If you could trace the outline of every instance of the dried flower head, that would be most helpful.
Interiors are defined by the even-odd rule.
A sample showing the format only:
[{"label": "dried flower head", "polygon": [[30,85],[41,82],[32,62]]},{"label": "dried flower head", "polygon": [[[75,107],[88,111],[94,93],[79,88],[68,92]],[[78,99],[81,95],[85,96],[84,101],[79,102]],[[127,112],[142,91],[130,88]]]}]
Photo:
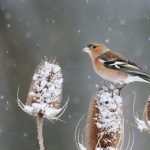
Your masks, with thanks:
[{"label": "dried flower head", "polygon": [[[121,110],[122,104],[122,97],[119,96],[120,91],[119,90],[117,87],[116,89],[114,85],[109,85],[111,86],[103,86],[94,97],[93,100],[94,100],[96,105],[94,106],[96,107],[94,111],[95,111],[95,115],[93,118],[94,121],[93,122],[97,131],[97,134],[94,136],[97,136],[96,141],[97,142],[95,146],[96,146],[97,149],[105,148],[110,149],[115,148],[117,149],[120,143],[121,134],[122,122],[122,108]],[[92,135],[89,135],[89,148],[90,150],[92,136],[91,138],[90,136]],[[89,132],[92,132],[93,126],[92,124],[92,129],[90,129],[91,125],[90,126],[90,122],[88,122],[88,130],[92,130]]]},{"label": "dried flower head", "polygon": [[66,104],[61,108],[60,109],[60,104],[62,97],[62,87],[63,79],[60,66],[57,64],[55,59],[48,61],[45,57],[45,59],[41,61],[41,62],[37,67],[33,76],[32,81],[28,94],[26,105],[25,105],[18,99],[18,104],[21,109],[25,112],[33,116],[40,116],[49,120],[57,119],[61,116],[67,105],[67,101]]},{"label": "dried flower head", "polygon": [[120,95],[120,89],[111,84],[112,85],[104,86],[92,97],[91,103],[89,107],[89,111],[88,115],[86,133],[88,142],[87,149],[82,142],[79,141],[79,136],[77,136],[78,145],[77,146],[79,150],[106,150],[118,150],[122,148],[122,137],[124,124],[123,126],[122,106],[122,98]]},{"label": "dried flower head", "polygon": [[[150,132],[150,95],[145,105],[145,106],[143,114],[143,119],[139,119],[138,114],[136,116],[135,111],[134,112],[134,116],[137,126],[140,131],[145,131]],[[132,109],[134,110],[134,108]],[[135,98],[136,100],[136,97]]]}]

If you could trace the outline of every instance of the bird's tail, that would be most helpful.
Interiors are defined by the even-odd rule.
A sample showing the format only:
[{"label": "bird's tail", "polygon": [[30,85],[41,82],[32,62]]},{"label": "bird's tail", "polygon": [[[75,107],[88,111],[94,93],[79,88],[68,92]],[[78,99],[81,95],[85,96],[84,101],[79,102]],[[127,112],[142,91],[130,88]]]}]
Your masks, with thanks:
[{"label": "bird's tail", "polygon": [[149,75],[141,70],[138,70],[134,71],[136,70],[132,71],[134,70],[130,71],[129,73],[131,76],[133,80],[132,82],[135,81],[145,82],[150,83],[150,75]]},{"label": "bird's tail", "polygon": [[138,76],[142,79],[143,79],[144,82],[146,82],[150,83],[150,76],[147,74],[139,74]]}]

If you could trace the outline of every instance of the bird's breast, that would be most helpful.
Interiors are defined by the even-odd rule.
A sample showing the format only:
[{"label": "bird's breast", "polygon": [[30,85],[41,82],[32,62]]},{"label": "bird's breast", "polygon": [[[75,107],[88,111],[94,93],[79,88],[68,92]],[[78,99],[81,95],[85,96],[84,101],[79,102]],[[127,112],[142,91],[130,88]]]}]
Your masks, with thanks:
[{"label": "bird's breast", "polygon": [[105,65],[104,67],[104,63],[99,59],[97,59],[93,61],[93,66],[96,73],[104,79],[110,81],[114,82],[118,82],[119,83],[124,81],[124,80],[127,76],[127,74],[121,71],[106,67]]}]

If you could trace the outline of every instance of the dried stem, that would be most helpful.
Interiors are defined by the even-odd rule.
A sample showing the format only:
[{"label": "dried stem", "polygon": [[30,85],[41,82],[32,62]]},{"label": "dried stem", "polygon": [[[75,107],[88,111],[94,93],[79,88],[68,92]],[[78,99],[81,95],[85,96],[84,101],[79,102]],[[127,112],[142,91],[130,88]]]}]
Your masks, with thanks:
[{"label": "dried stem", "polygon": [[38,139],[40,150],[44,150],[44,144],[43,140],[44,142],[43,137],[43,116],[42,118],[39,114],[37,117],[37,128],[38,138],[37,136]]}]

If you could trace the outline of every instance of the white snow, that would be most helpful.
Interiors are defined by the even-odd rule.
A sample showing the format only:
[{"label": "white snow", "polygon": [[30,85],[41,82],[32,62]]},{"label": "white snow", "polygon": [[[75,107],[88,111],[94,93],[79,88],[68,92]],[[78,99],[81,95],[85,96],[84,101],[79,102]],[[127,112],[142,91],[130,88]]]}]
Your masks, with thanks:
[{"label": "white snow", "polygon": [[[60,66],[59,65],[52,62],[47,62],[49,61],[45,60],[38,66],[33,76],[32,81],[32,85],[29,91],[27,101],[33,99],[34,99],[34,102],[30,105],[24,105],[18,98],[18,104],[24,112],[25,112],[36,117],[39,113],[43,115],[43,117],[49,119],[49,120],[54,119],[58,119],[57,116],[60,113],[64,111],[67,105],[67,103],[62,107],[64,108],[58,108],[58,106],[61,100],[62,86],[63,80]],[[56,104],[57,106],[54,105]]]},{"label": "white snow", "polygon": [[136,124],[137,124],[138,129],[142,132],[142,131],[146,131],[150,132],[150,121],[147,120],[147,121],[139,119],[139,118],[134,116]]},{"label": "white snow", "polygon": [[68,116],[68,119],[71,119],[72,117],[72,115],[70,113]]},{"label": "white snow", "polygon": [[57,109],[53,107],[51,108],[52,107],[47,107],[44,109],[45,113],[44,111],[44,116],[43,117],[47,118],[49,120],[53,119],[53,117],[54,119],[56,115],[60,113],[62,109]]},{"label": "white snow", "polygon": [[91,77],[92,76],[88,75],[88,79],[91,79]]},{"label": "white snow", "polygon": [[7,110],[9,110],[10,106],[10,105],[9,101],[6,101],[5,108]]},{"label": "white snow", "polygon": [[137,124],[139,130],[142,131],[146,129],[147,127],[146,123],[145,122],[145,121],[138,119],[140,118],[135,118],[135,120]]},{"label": "white snow", "polygon": [[87,150],[87,148],[82,145],[83,144],[78,143],[80,150]]},{"label": "white snow", "polygon": [[6,97],[4,95],[0,95],[0,99],[2,100]]},{"label": "white snow", "polygon": [[99,85],[97,84],[94,85],[96,86],[94,87],[99,88]]},{"label": "white snow", "polygon": [[122,102],[122,97],[119,96],[118,93],[119,92],[117,88],[116,90],[114,89],[113,91],[114,86],[112,86],[109,88],[113,90],[112,91],[108,90],[106,86],[104,86],[102,90],[99,91],[96,95],[96,99],[97,107],[99,110],[99,112],[94,119],[96,119],[97,123],[96,121],[97,128],[101,128],[106,130],[104,131],[108,133],[112,132],[115,133],[120,130],[121,126],[121,121],[120,116],[122,112],[121,110]]},{"label": "white snow", "polygon": [[[56,64],[52,64],[46,61],[45,61],[37,72],[36,71],[33,77],[33,85],[34,91],[30,90],[29,95],[35,96],[38,100],[43,101],[45,101],[49,103],[53,101],[60,100],[61,96],[62,88],[63,79],[62,77],[61,70],[60,66]],[[34,92],[35,91],[37,92]]]},{"label": "white snow", "polygon": [[9,28],[11,27],[11,24],[8,24],[6,25],[8,29]]},{"label": "white snow", "polygon": [[24,133],[23,136],[26,137],[28,136],[28,133]]},{"label": "white snow", "polygon": [[55,22],[55,20],[52,20],[53,25]]},{"label": "white snow", "polygon": [[6,54],[9,54],[9,50],[6,50]]},{"label": "white snow", "polygon": [[81,33],[81,30],[76,31],[79,33]]},{"label": "white snow", "polygon": [[106,44],[110,42],[110,39],[105,39],[105,42]]}]

